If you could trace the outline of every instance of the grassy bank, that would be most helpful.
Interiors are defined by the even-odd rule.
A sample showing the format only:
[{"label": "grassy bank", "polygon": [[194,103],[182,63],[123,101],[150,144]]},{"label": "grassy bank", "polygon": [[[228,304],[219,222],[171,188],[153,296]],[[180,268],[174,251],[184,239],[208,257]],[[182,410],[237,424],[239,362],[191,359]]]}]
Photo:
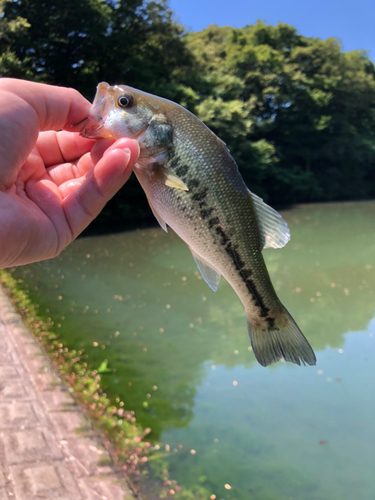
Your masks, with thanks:
[{"label": "grassy bank", "polygon": [[[93,370],[88,366],[87,357],[83,349],[79,351],[66,347],[55,331],[52,319],[45,321],[38,312],[39,306],[31,301],[28,296],[21,288],[17,280],[13,278],[9,272],[0,269],[0,283],[23,320],[28,329],[32,332],[58,371],[60,376],[70,387],[70,391],[102,434],[110,449],[114,462],[121,467],[129,478],[134,489],[141,497],[145,494],[149,500],[153,498],[169,498],[190,499],[209,498],[208,492],[202,491],[187,491],[178,486],[169,476],[164,457],[167,451],[162,450],[160,444],[148,442],[147,437],[151,429],[142,429],[137,422],[133,411],[126,410],[120,398],[116,398],[116,404],[112,403],[103,390],[101,382],[101,373],[106,372],[106,366],[100,366],[97,370]],[[144,476],[149,476],[146,481],[141,481]]]}]

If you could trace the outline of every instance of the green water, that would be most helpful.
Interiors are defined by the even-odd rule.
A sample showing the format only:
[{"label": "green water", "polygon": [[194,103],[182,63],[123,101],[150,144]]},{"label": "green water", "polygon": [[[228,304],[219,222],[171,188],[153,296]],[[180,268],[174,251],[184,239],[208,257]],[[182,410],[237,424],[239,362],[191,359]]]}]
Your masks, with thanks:
[{"label": "green water", "polygon": [[268,268],[281,300],[291,312],[316,352],[318,361],[316,367],[303,367],[282,363],[264,369],[257,364],[249,347],[245,316],[241,303],[224,279],[215,294],[200,277],[187,247],[171,231],[168,235],[159,229],[80,239],[54,260],[17,269],[12,273],[21,280],[43,312],[54,320],[56,330],[69,346],[86,348],[90,365],[96,369],[105,358],[114,373],[103,376],[108,395],[120,397],[142,425],[152,428],[152,437],[167,445],[165,460],[171,475],[184,487],[202,486],[219,500],[369,500],[375,498],[375,398],[373,384],[375,373],[375,202],[301,206],[282,214],[291,228],[292,240],[284,249],[264,251]]}]

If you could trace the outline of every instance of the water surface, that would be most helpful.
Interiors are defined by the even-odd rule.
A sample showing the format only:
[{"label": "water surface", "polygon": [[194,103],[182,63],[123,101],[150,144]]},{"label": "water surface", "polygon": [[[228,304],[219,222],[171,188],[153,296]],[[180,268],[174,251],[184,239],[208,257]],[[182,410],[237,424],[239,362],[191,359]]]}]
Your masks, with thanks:
[{"label": "water surface", "polygon": [[199,276],[188,248],[171,230],[167,235],[160,229],[79,239],[54,260],[17,269],[12,272],[39,305],[42,313],[53,319],[56,329],[68,346],[85,348],[90,366],[98,368],[104,359],[115,372],[102,376],[108,396],[121,398],[126,409],[135,410],[137,419],[143,426],[152,427],[152,437],[166,445],[165,466],[183,487],[202,489],[224,500],[308,500],[375,499],[374,451],[375,435],[375,399],[373,385],[375,368],[375,202],[354,203],[302,206],[282,213],[291,228],[292,240],[284,249],[264,251],[270,274],[281,300],[294,317],[316,352],[318,361],[315,367],[302,367],[280,362],[268,368],[259,367],[251,351],[242,304],[224,279],[215,294]]}]

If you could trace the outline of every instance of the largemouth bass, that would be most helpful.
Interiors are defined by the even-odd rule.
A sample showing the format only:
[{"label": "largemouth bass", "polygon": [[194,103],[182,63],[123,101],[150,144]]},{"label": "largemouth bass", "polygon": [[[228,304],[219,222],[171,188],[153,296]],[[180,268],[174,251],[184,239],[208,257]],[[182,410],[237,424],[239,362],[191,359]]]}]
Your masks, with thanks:
[{"label": "largemouth bass", "polygon": [[316,363],[314,352],[291,316],[279,300],[273,287],[261,252],[263,248],[281,248],[290,240],[289,227],[277,212],[248,190],[225,143],[188,110],[173,102],[123,85],[110,86],[106,83],[100,83],[85,126],[81,134],[91,139],[129,137],[138,140],[140,147],[140,155],[134,170],[156,218],[164,230],[169,226],[188,244],[202,276],[211,288],[216,292],[221,274],[229,282],[243,303],[247,317],[249,333],[254,354],[261,365],[266,366],[282,358],[287,361],[312,365]]}]

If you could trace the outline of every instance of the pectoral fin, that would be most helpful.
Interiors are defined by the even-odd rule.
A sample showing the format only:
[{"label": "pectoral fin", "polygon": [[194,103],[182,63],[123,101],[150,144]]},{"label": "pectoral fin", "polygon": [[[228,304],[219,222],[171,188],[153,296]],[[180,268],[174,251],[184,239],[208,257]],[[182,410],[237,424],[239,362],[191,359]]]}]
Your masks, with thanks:
[{"label": "pectoral fin", "polygon": [[162,182],[167,186],[182,190],[187,191],[189,190],[186,184],[182,180],[182,179],[172,172],[165,167],[161,166],[158,166],[155,171],[156,178]]},{"label": "pectoral fin", "polygon": [[201,274],[203,278],[213,291],[217,291],[221,275],[213,268],[205,262],[199,257],[190,249],[192,253],[194,259]]},{"label": "pectoral fin", "polygon": [[281,248],[285,246],[290,239],[290,232],[287,224],[278,212],[264,202],[260,197],[249,191],[253,201],[261,236],[262,248]]}]

